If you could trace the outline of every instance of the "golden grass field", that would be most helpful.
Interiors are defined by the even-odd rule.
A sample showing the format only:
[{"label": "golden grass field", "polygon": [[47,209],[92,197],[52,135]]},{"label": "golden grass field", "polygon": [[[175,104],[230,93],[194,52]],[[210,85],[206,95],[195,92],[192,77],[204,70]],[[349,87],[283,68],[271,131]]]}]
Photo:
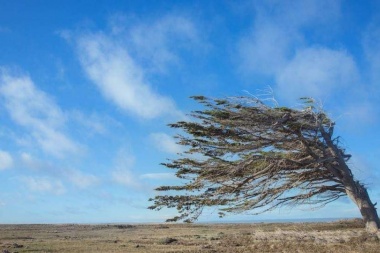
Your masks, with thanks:
[{"label": "golden grass field", "polygon": [[361,220],[347,220],[338,222],[318,223],[267,223],[245,224],[152,224],[130,225],[123,224],[91,225],[66,224],[62,225],[0,225],[0,252],[118,252],[229,252],[233,253],[237,252],[305,252],[309,253],[318,252],[344,253],[359,252],[373,253],[380,252],[380,244],[378,236],[365,233]]}]

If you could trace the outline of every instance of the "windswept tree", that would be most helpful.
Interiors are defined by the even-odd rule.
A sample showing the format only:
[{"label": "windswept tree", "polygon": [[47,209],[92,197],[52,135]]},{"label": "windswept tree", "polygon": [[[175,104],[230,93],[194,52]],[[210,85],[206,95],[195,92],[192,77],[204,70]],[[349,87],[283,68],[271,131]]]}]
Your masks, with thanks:
[{"label": "windswept tree", "polygon": [[150,209],[159,210],[164,207],[177,208],[179,215],[166,221],[183,220],[189,222],[196,220],[205,207],[215,206],[220,210],[219,214],[247,212],[260,213],[285,205],[314,205],[321,206],[345,196],[349,197],[358,207],[366,225],[367,230],[373,232],[378,231],[380,224],[375,206],[371,201],[365,186],[355,179],[347,163],[351,157],[341,145],[340,137],[334,135],[334,123],[322,109],[316,108],[312,99],[304,98],[304,107],[300,109],[272,106],[255,97],[236,97],[224,99],[209,99],[202,96],[194,96],[193,98],[205,106],[204,110],[191,112],[192,121],[180,121],[168,126],[184,130],[184,134],[177,136],[179,144],[189,148],[176,159],[163,164],[168,168],[176,170],[176,176],[184,181],[182,185],[162,186],[156,189],[163,193],[150,200],[154,202]]}]

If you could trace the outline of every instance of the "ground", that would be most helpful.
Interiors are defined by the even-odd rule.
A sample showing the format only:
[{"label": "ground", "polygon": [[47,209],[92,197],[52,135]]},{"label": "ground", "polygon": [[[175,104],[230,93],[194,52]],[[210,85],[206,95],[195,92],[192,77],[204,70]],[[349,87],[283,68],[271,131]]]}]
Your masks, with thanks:
[{"label": "ground", "polygon": [[74,224],[54,225],[0,225],[0,252],[120,252],[227,252],[235,253],[244,252],[290,252],[306,252],[310,253],[317,252],[345,253],[362,252],[370,253],[380,252],[380,242],[377,236],[366,233],[361,220],[344,220],[336,222],[322,223],[267,223],[245,224],[137,224],[132,225],[122,224],[83,225]]}]

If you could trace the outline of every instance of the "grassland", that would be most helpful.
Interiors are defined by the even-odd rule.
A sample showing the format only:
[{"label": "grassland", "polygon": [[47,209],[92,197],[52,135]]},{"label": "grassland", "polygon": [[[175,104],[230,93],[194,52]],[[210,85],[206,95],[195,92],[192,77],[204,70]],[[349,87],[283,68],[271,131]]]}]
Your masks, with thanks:
[{"label": "grassland", "polygon": [[362,221],[356,220],[335,222],[323,223],[269,223],[247,224],[153,224],[131,225],[122,224],[88,225],[69,224],[61,225],[0,225],[0,252],[127,252],[238,252],[292,252],[323,252],[340,253],[363,252],[370,253],[380,252],[380,244],[378,236],[368,234],[364,231]]}]

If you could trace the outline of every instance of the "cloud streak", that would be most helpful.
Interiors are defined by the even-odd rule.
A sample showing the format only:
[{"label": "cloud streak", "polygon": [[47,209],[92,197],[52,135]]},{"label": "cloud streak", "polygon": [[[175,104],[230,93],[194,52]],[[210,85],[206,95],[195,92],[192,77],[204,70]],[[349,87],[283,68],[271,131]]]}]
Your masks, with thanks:
[{"label": "cloud streak", "polygon": [[161,180],[170,180],[177,179],[177,178],[174,173],[147,173],[140,175],[141,180],[142,179],[146,179]]},{"label": "cloud streak", "polygon": [[23,183],[32,191],[37,192],[51,193],[57,195],[65,194],[66,190],[64,186],[60,180],[57,180],[46,177],[23,177],[19,180]]},{"label": "cloud streak", "polygon": [[153,119],[164,115],[181,116],[182,114],[177,108],[174,100],[154,89],[149,75],[153,73],[164,73],[171,66],[177,65],[181,62],[178,51],[185,48],[191,50],[191,45],[200,44],[199,36],[193,23],[188,19],[178,16],[170,15],[149,23],[139,22],[129,26],[121,24],[123,18],[114,18],[111,24],[111,32],[98,31],[94,32],[81,33],[74,36],[68,32],[61,32],[61,36],[74,43],[82,67],[88,78],[94,83],[105,98],[122,110],[144,119]]},{"label": "cloud streak", "polygon": [[104,97],[116,105],[123,110],[143,118],[149,119],[153,118],[176,111],[174,102],[169,98],[154,92],[149,84],[145,79],[143,71],[135,62],[131,57],[127,50],[121,45],[102,34],[93,34],[82,36],[78,41],[78,49],[81,64],[89,79],[95,83]]},{"label": "cloud streak", "polygon": [[169,15],[150,23],[139,23],[131,28],[127,33],[127,36],[131,38],[130,43],[137,54],[138,58],[142,60],[144,66],[147,66],[148,70],[155,72],[167,72],[168,66],[181,63],[181,59],[178,55],[178,49],[185,49],[190,50],[194,45],[201,46],[201,41],[198,32],[193,22],[182,16]]},{"label": "cloud streak", "polygon": [[2,150],[0,150],[0,171],[3,170],[10,169],[13,165],[13,159],[11,155],[7,152]]},{"label": "cloud streak", "polygon": [[340,26],[344,26],[342,15],[343,4],[341,1],[313,0],[297,1],[274,1],[255,3],[253,9],[255,13],[251,31],[246,35],[242,36],[237,46],[238,57],[240,61],[239,70],[249,76],[259,77],[258,80],[273,86],[273,96],[282,103],[295,106],[299,97],[313,97],[333,114],[333,118],[337,117],[347,130],[356,131],[364,127],[368,127],[379,119],[376,109],[379,99],[375,94],[379,93],[380,65],[380,43],[380,32],[375,19],[360,33],[362,37],[358,39],[362,47],[362,56],[355,51],[349,51],[351,47],[342,43]]},{"label": "cloud streak", "polygon": [[307,46],[307,41],[301,30],[307,27],[313,26],[314,30],[318,31],[318,26],[323,26],[335,21],[340,15],[340,1],[333,2],[325,0],[319,1],[315,0],[283,1],[257,2],[254,7],[255,17],[251,33],[243,37],[238,45],[238,50],[241,62],[240,69],[246,72],[252,72],[267,75],[277,74],[288,62],[293,57],[295,48],[302,48]]},{"label": "cloud streak", "polygon": [[69,168],[62,168],[55,165],[51,163],[34,158],[33,156],[27,153],[22,153],[20,157],[21,164],[26,168],[34,172],[34,173],[38,173],[49,176],[49,178],[53,178],[66,181],[79,188],[82,189],[88,188],[97,184],[100,183],[100,179],[94,175],[89,173],[86,173],[77,169]]},{"label": "cloud streak", "polygon": [[92,186],[98,184],[100,180],[94,175],[82,172],[82,171],[74,169],[65,169],[67,170],[62,170],[62,175],[66,178],[73,184],[78,187],[84,189]]},{"label": "cloud streak", "polygon": [[23,127],[30,132],[33,139],[43,151],[57,157],[63,158],[67,154],[72,154],[77,152],[81,149],[78,144],[67,136],[63,131],[65,121],[65,117],[63,112],[56,104],[50,96],[37,88],[28,75],[12,75],[3,70],[0,73],[0,96],[3,100],[6,108],[10,116],[14,122]]},{"label": "cloud streak", "polygon": [[125,150],[121,149],[116,156],[114,168],[112,169],[111,174],[112,181],[123,186],[136,189],[141,189],[142,185],[138,178],[132,170],[135,162],[135,157]]},{"label": "cloud streak", "polygon": [[164,133],[152,133],[150,136],[150,138],[156,148],[157,149],[164,152],[174,154],[180,153],[183,151],[183,147],[176,143],[174,138]]},{"label": "cloud streak", "polygon": [[243,37],[238,48],[241,61],[241,67],[244,71],[274,77],[276,84],[275,90],[282,99],[293,101],[301,96],[311,96],[324,99],[325,94],[331,94],[339,88],[344,88],[359,80],[357,67],[351,55],[343,50],[332,49],[318,45],[314,45],[308,41],[310,35],[306,36],[302,30],[313,27],[314,36],[327,27],[338,20],[341,14],[341,6],[340,2],[308,0],[306,1],[275,1],[255,4],[255,18],[252,31],[249,35]]},{"label": "cloud streak", "polygon": [[306,48],[298,51],[292,60],[290,60],[284,68],[276,73],[277,92],[291,101],[304,96],[311,96],[323,99],[335,93],[344,94],[344,92],[354,85],[358,83],[360,79],[357,67],[352,57],[347,52],[343,51],[333,50],[325,48]]}]

